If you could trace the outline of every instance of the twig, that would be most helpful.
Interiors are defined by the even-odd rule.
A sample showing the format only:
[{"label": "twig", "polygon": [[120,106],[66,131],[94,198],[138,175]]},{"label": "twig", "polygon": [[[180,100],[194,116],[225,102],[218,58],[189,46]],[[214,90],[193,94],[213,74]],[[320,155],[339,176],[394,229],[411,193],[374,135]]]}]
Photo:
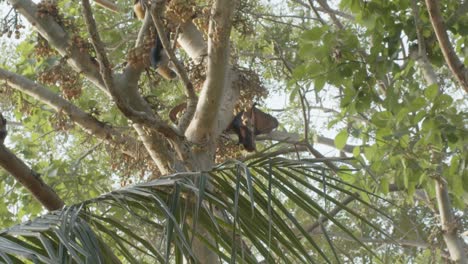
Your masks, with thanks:
[{"label": "twig", "polygon": [[102,145],[102,142],[99,142],[92,147],[86,151],[79,157],[78,158],[71,167],[71,174],[75,174],[78,168],[78,167],[84,158],[85,158],[93,152],[100,146]]},{"label": "twig", "polygon": [[[355,20],[355,18],[353,15],[337,10],[332,9],[330,8],[327,10],[326,11],[323,7],[319,7],[315,9],[320,12],[331,13],[332,13],[343,18],[350,20]],[[311,8],[311,6],[303,1],[299,0],[292,0],[292,2],[294,2],[302,6],[307,8]]]},{"label": "twig", "polygon": [[[339,30],[343,30],[344,28],[343,24],[342,24],[328,4],[326,0],[317,0],[317,1],[321,6],[327,14],[329,14],[330,17]],[[309,1],[309,2],[312,6],[312,1],[310,0]]]},{"label": "twig", "polygon": [[[357,199],[355,198],[357,197],[349,195],[351,196],[348,196],[343,200],[339,203],[343,206],[337,206],[328,213],[329,216],[332,217],[336,216],[339,212],[343,210],[348,204]],[[322,215],[317,220],[317,221],[310,225],[306,227],[305,228],[306,232],[309,233],[314,233],[315,229],[317,229],[320,225],[329,220],[329,218]],[[355,195],[358,196],[358,194]]]},{"label": "twig", "polygon": [[314,3],[310,0],[309,1],[309,3],[310,7],[313,11],[322,25],[325,25],[326,24],[324,20],[321,17],[317,10],[313,4]]}]

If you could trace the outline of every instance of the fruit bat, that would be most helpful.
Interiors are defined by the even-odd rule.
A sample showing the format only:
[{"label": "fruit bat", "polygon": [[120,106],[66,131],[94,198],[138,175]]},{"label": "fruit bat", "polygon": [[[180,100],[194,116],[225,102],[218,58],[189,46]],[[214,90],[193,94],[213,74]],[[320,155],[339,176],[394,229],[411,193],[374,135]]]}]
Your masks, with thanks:
[{"label": "fruit bat", "polygon": [[[162,43],[158,35],[156,34],[155,44],[153,48],[151,48],[150,53],[150,60],[151,66],[155,68],[158,73],[166,79],[169,80],[174,79],[177,75],[173,70],[168,67],[169,58],[164,50]],[[143,0],[135,0],[133,8],[134,12],[134,16],[138,18],[139,20],[143,20],[145,16],[145,8],[142,2]]]},{"label": "fruit bat", "polygon": [[[242,144],[247,152],[252,152],[256,150],[255,139],[255,135],[267,134],[277,128],[279,124],[276,118],[256,108],[255,104],[247,111],[242,111],[236,114],[225,131],[236,133],[239,139],[238,144]],[[186,103],[184,102],[171,109],[169,113],[169,117],[172,122],[176,123],[180,115],[186,108]]]},{"label": "fruit bat", "polygon": [[255,140],[255,136],[261,134],[267,134],[277,128],[279,124],[276,118],[268,114],[263,112],[255,107],[254,103],[250,110],[246,111],[242,111],[237,114],[236,115],[226,130],[228,131],[232,131],[238,135],[239,140],[239,144],[242,144],[247,151],[251,152],[256,150]]},{"label": "fruit bat", "polygon": [[255,107],[256,104],[253,104],[249,114],[250,114],[252,121],[254,129],[254,134],[256,135],[263,134],[267,134],[271,132],[278,127],[279,124],[277,119],[271,115],[264,112],[260,110]]},{"label": "fruit bat", "polygon": [[238,139],[239,139],[238,144],[242,144],[247,151],[252,152],[256,150],[255,140],[255,136],[253,132],[248,126],[243,123],[243,117],[245,113],[244,111],[240,111],[234,118],[231,123],[226,130],[229,131],[233,131],[236,135],[237,133]]}]

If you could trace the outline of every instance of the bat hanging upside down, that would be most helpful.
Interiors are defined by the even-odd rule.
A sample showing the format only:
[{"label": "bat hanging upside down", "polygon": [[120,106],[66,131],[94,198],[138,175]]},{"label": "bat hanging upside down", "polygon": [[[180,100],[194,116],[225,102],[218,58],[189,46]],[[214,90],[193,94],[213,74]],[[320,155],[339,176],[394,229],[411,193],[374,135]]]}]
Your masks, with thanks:
[{"label": "bat hanging upside down", "polygon": [[[172,69],[168,67],[169,59],[164,49],[161,41],[158,35],[156,34],[155,46],[151,49],[150,54],[150,62],[152,67],[156,68],[156,71],[163,77],[168,80],[174,79],[177,75]],[[133,8],[134,14],[139,20],[143,20],[145,16],[145,7],[141,0],[135,0]]]},{"label": "bat hanging upside down", "polygon": [[260,134],[267,134],[274,130],[279,125],[278,120],[274,117],[260,110],[255,107],[256,104],[253,104],[250,110],[246,111],[242,111],[237,114],[234,118],[231,123],[225,131],[232,131],[238,135],[239,140],[239,144],[242,144],[247,151],[252,152],[256,150],[255,137]]},{"label": "bat hanging upside down", "polygon": [[[255,139],[256,136],[262,134],[267,134],[277,128],[279,124],[277,119],[269,114],[260,110],[255,107],[256,104],[253,104],[250,110],[237,113],[225,131],[236,133],[239,139],[239,144],[242,144],[247,151],[252,152],[256,150]],[[186,103],[181,103],[173,108],[169,113],[170,119],[176,124],[180,115],[186,108]]]}]

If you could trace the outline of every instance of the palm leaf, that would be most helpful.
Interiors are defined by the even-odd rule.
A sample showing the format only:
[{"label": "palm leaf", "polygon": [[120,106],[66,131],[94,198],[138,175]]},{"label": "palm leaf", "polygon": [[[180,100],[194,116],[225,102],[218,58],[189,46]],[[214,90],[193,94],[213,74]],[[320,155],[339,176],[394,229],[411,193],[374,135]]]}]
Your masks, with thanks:
[{"label": "palm leaf", "polygon": [[[202,241],[225,261],[232,263],[255,263],[259,261],[293,263],[340,263],[340,249],[326,230],[332,227],[345,233],[373,255],[379,255],[358,239],[349,221],[360,222],[371,228],[378,237],[387,236],[377,222],[360,215],[349,203],[341,203],[339,197],[354,195],[356,203],[376,212],[381,220],[387,218],[377,207],[360,198],[356,193],[364,191],[323,173],[327,171],[322,165],[323,159],[299,161],[268,157],[252,160],[245,164],[234,160],[221,164],[208,173],[180,173],[168,176],[143,184],[127,187],[66,208],[59,212],[54,212],[0,232],[0,259],[10,264],[28,260],[49,263],[113,263],[118,258],[130,263],[164,263],[171,262],[182,263],[183,259],[189,262],[197,262],[192,247],[194,236]],[[323,236],[312,235],[305,227],[319,220]],[[338,217],[329,213],[326,204],[332,204],[341,209],[342,216]],[[197,232],[201,229],[206,230],[214,239],[208,239]],[[320,189],[326,178],[326,189]],[[191,219],[191,224],[186,223]]]}]

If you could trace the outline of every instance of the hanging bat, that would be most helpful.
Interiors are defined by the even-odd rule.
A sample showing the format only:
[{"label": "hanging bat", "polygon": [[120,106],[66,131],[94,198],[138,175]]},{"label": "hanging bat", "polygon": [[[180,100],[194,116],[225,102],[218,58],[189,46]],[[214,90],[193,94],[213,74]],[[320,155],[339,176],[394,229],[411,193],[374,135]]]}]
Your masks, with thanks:
[{"label": "hanging bat", "polygon": [[[168,68],[169,59],[164,49],[161,41],[158,35],[156,34],[155,44],[153,48],[151,48],[150,53],[150,60],[151,66],[155,68],[158,73],[163,77],[168,80],[172,80],[177,76],[175,72],[169,67]],[[133,8],[134,12],[134,16],[140,20],[143,20],[145,16],[145,7],[142,1],[145,0],[135,0]]]},{"label": "hanging bat", "polygon": [[249,113],[254,127],[254,134],[256,135],[263,134],[267,134],[271,132],[278,127],[279,124],[277,119],[271,115],[264,112],[256,108],[256,103],[254,103],[251,108]]},{"label": "hanging bat", "polygon": [[244,124],[243,119],[245,112],[241,110],[234,118],[231,123],[226,130],[228,131],[230,130],[237,134],[238,138],[239,139],[238,144],[242,144],[247,151],[252,152],[256,150],[255,140],[255,136],[253,132],[248,126]]},{"label": "hanging bat", "polygon": [[232,131],[238,135],[239,140],[239,144],[242,144],[247,151],[251,152],[256,150],[255,140],[255,136],[261,134],[267,134],[277,128],[279,124],[276,118],[260,110],[255,107],[256,104],[253,104],[250,110],[245,112],[243,111],[239,112],[234,118],[226,130],[228,131]]}]

